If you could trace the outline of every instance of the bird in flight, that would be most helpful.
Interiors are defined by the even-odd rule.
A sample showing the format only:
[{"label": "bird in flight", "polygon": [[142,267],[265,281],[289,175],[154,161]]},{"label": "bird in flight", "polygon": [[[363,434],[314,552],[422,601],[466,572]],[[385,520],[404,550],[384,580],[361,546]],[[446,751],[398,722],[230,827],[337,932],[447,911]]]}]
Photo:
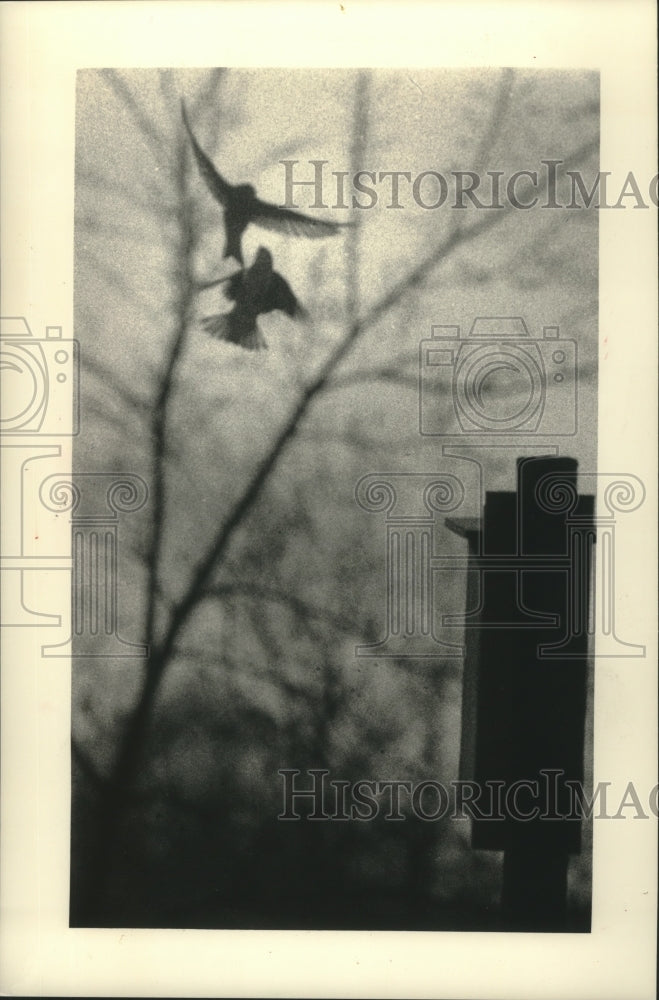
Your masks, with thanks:
[{"label": "bird in flight", "polygon": [[226,295],[235,304],[229,313],[204,317],[202,324],[206,332],[217,338],[236,344],[248,350],[267,349],[267,344],[257,323],[258,316],[278,309],[294,319],[303,318],[307,315],[286,280],[273,269],[273,257],[268,249],[260,246],[253,264],[249,269],[237,272],[227,279]]},{"label": "bird in flight", "polygon": [[232,185],[221,176],[209,158],[199,145],[193,133],[182,101],[182,117],[190,139],[199,171],[211,194],[223,206],[226,239],[223,257],[234,257],[243,267],[243,259],[241,243],[243,233],[250,223],[263,228],[287,234],[309,238],[319,238],[335,235],[342,227],[351,226],[350,222],[332,222],[315,218],[302,213],[263,201],[257,197],[255,188],[249,184]]}]

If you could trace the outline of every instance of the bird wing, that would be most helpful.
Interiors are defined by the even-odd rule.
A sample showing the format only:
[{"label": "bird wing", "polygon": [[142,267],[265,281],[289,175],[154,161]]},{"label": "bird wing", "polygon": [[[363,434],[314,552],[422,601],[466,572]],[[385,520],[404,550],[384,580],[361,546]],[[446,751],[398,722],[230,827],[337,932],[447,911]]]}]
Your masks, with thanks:
[{"label": "bird wing", "polygon": [[277,272],[273,272],[271,280],[271,286],[272,300],[274,307],[284,312],[292,318],[301,318],[306,316],[306,311],[300,304],[287,281]]},{"label": "bird wing", "polygon": [[192,145],[199,171],[210,192],[221,204],[225,205],[231,196],[232,186],[222,178],[209,158],[199,145],[193,133],[187,117],[187,113],[183,102],[181,101],[182,117]]},{"label": "bird wing", "polygon": [[255,198],[250,215],[253,223],[263,228],[297,236],[302,236],[308,238],[320,238],[335,234],[343,227],[353,225],[349,222],[341,223],[318,219],[290,209],[282,208]]},{"label": "bird wing", "polygon": [[236,301],[239,295],[240,290],[243,284],[244,278],[242,271],[238,271],[229,278],[225,293],[228,299],[232,301]]}]

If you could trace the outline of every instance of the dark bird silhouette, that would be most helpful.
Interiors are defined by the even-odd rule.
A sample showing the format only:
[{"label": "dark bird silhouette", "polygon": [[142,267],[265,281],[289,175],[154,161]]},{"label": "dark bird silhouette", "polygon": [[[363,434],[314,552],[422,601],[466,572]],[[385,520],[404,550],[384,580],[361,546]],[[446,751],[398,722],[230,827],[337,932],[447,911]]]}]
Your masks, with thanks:
[{"label": "dark bird silhouette", "polygon": [[340,228],[352,225],[348,222],[342,223],[318,219],[290,209],[280,207],[259,199],[253,186],[249,184],[232,185],[221,176],[209,158],[199,145],[193,133],[187,117],[185,106],[182,100],[181,104],[183,120],[192,145],[199,171],[213,197],[220,203],[224,210],[224,221],[226,233],[226,240],[223,257],[232,256],[243,266],[241,242],[242,236],[249,223],[282,233],[309,238],[321,238],[336,234]]},{"label": "dark bird silhouette", "polygon": [[267,344],[257,324],[257,316],[278,310],[294,319],[303,318],[307,315],[286,280],[277,272],[273,270],[273,259],[269,250],[260,246],[254,262],[250,268],[232,275],[227,281],[226,296],[236,304],[229,313],[204,317],[202,324],[206,332],[217,338],[229,341],[249,350],[267,348]]}]

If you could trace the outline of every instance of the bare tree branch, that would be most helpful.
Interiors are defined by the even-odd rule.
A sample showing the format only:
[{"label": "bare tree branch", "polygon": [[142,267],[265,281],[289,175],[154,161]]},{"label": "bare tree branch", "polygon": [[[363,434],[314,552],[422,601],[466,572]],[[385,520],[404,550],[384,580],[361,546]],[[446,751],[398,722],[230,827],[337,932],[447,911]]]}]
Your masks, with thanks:
[{"label": "bare tree branch", "polygon": [[489,156],[494,148],[501,133],[502,127],[509,109],[515,81],[515,71],[510,68],[504,68],[501,74],[498,91],[495,97],[493,109],[489,119],[489,123],[478,145],[473,169],[480,172],[486,164]]},{"label": "bare tree branch", "polygon": [[102,382],[104,386],[119,394],[123,402],[128,403],[132,409],[139,411],[145,414],[151,411],[151,406],[147,399],[138,396],[117,373],[116,368],[111,368],[97,357],[85,357],[85,373],[89,372]]},{"label": "bare tree branch", "polygon": [[[325,390],[356,381],[357,373],[335,375],[360,336],[427,279],[451,252],[481,237],[514,211],[510,205],[498,211],[483,211],[471,225],[464,224],[462,215],[433,251],[383,295],[360,317],[359,263],[360,229],[348,230],[346,246],[346,328],[343,335],[302,390],[297,401],[193,570],[181,597],[173,603],[161,634],[155,624],[162,591],[160,577],[167,510],[167,471],[169,408],[176,385],[177,369],[187,337],[193,293],[191,262],[194,239],[187,199],[187,146],[181,137],[175,162],[180,228],[177,316],[176,326],[161,377],[153,416],[152,530],[147,557],[148,587],[144,637],[150,649],[142,690],[122,736],[102,809],[95,873],[89,881],[90,894],[87,903],[91,907],[111,872],[106,859],[114,844],[118,813],[137,775],[160,682],[173,657],[181,655],[179,640],[195,609],[209,596],[223,597],[243,584],[210,585],[238,530],[251,511],[314,402]],[[357,78],[352,150],[353,168],[358,169],[366,149],[368,113],[368,74],[362,73]],[[327,663],[319,748],[327,745],[329,723],[345,696],[331,663]],[[480,151],[484,157],[494,142],[508,108],[512,78],[508,70],[503,74],[491,124],[481,142]],[[152,140],[155,134],[122,80],[110,71],[109,84],[122,96],[144,134]],[[319,611],[286,594],[286,603],[300,616],[319,621]],[[372,378],[389,378],[411,386],[411,375],[401,376],[389,365],[367,374]],[[597,141],[589,141],[576,151],[565,166],[597,148]],[[261,588],[260,600],[281,600],[285,597],[274,588]],[[347,625],[339,617],[331,624],[345,632]],[[254,586],[245,585],[247,596],[257,596]]]},{"label": "bare tree branch", "polygon": [[[154,651],[152,662],[154,673],[158,673],[163,669],[177,638],[205,589],[215,567],[227,548],[236,529],[257,500],[264,485],[316,396],[326,388],[334,372],[345,358],[360,335],[374,324],[412,289],[420,284],[446,255],[457,246],[472,241],[500,222],[503,215],[514,210],[509,206],[500,212],[484,213],[479,220],[470,225],[455,230],[447,236],[440,246],[388,292],[360,319],[353,321],[349,327],[347,334],[325,361],[316,377],[302,393],[300,399],[271,447],[257,467],[250,481],[204,555],[193,571],[187,590],[175,609],[162,642]],[[349,297],[349,305],[356,305],[356,288],[353,284]],[[573,158],[581,159],[584,150],[589,150],[594,143],[588,142]]]},{"label": "bare tree branch", "polygon": [[113,69],[103,69],[99,73],[119,99],[129,111],[140,132],[150,147],[155,160],[169,167],[171,166],[171,160],[169,147],[158,133],[150,120],[135,98],[131,90],[117,71]]},{"label": "bare tree branch", "polygon": [[[358,324],[360,333],[370,328],[411,291],[421,285],[450,252],[458,246],[464,245],[483,235],[515,210],[511,204],[506,204],[502,210],[488,212],[483,211],[478,220],[469,226],[461,226],[449,234],[438,246],[435,251],[426,258],[397,283],[371,307]],[[579,164],[587,154],[596,151],[599,147],[599,139],[586,142],[564,161],[566,168]],[[520,184],[519,200],[532,191],[539,196],[545,192],[532,187],[530,180],[526,185]]]},{"label": "bare tree branch", "polygon": [[97,252],[92,249],[86,249],[86,262],[94,273],[114,289],[119,290],[127,301],[132,301],[138,307],[146,312],[151,312],[154,304],[144,296],[132,285],[128,282],[121,268],[110,263],[99,256]]},{"label": "bare tree branch", "polygon": [[405,373],[388,366],[369,370],[359,370],[350,372],[333,377],[327,387],[327,391],[337,389],[350,388],[367,383],[380,382],[385,382],[418,391],[419,385],[419,376]]},{"label": "bare tree branch", "polygon": [[348,622],[340,615],[327,609],[316,607],[288,592],[248,582],[234,582],[227,584],[218,584],[208,588],[207,593],[208,597],[221,598],[236,595],[243,596],[254,601],[272,602],[286,605],[300,617],[320,621],[330,625],[339,631],[353,633],[358,629],[357,624]]},{"label": "bare tree branch", "polygon": [[176,369],[187,338],[189,316],[193,298],[193,281],[191,259],[194,238],[187,209],[185,186],[186,168],[186,147],[180,143],[179,150],[179,179],[181,202],[183,206],[181,214],[181,237],[179,255],[179,283],[180,294],[176,305],[177,327],[161,378],[152,418],[152,433],[154,445],[154,458],[152,478],[152,503],[153,507],[152,524],[151,554],[148,561],[149,579],[149,590],[145,632],[145,641],[150,647],[154,641],[155,611],[159,589],[158,576],[159,572],[166,511],[165,461],[166,457],[166,438],[168,426],[168,410],[174,385]]},{"label": "bare tree branch", "polygon": [[86,165],[84,169],[76,170],[76,184],[91,185],[95,191],[100,190],[102,194],[109,193],[128,200],[134,209],[138,209],[152,217],[156,222],[160,219],[170,220],[177,212],[177,206],[173,203],[168,201],[165,194],[154,190],[152,198],[144,194],[140,194],[137,190],[114,177],[109,177]]},{"label": "bare tree branch", "polygon": [[[159,577],[166,512],[166,473],[168,410],[175,381],[176,370],[186,340],[193,295],[192,264],[191,260],[194,242],[187,193],[188,149],[182,134],[178,142],[176,180],[179,209],[180,242],[176,257],[178,261],[176,286],[179,291],[176,307],[177,321],[172,343],[161,377],[152,419],[153,465],[151,489],[152,505],[152,529],[147,558],[147,602],[145,626],[146,645],[149,649],[153,644],[157,609],[160,591]],[[132,780],[140,761],[140,749],[145,738],[151,705],[160,675],[154,676],[152,661],[147,663],[145,680],[135,711],[130,715],[120,741],[114,764],[101,805],[94,855],[81,906],[85,919],[92,917],[97,906],[101,905],[107,881],[111,874],[111,859],[122,804],[130,794]]]}]

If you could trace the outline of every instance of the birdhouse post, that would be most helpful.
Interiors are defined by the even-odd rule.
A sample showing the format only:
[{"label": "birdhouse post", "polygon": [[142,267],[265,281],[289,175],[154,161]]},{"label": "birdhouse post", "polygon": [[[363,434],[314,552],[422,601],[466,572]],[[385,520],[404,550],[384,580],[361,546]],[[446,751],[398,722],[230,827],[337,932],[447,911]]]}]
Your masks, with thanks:
[{"label": "birdhouse post", "polygon": [[502,922],[504,929],[524,931],[565,931],[568,855],[580,852],[581,823],[574,811],[574,788],[582,786],[588,648],[590,565],[594,540],[594,497],[577,494],[577,462],[571,458],[535,457],[518,460],[517,492],[487,492],[482,519],[447,519],[447,527],[467,540],[469,547],[460,777],[479,789],[484,807],[472,815],[472,847],[503,852]]}]

